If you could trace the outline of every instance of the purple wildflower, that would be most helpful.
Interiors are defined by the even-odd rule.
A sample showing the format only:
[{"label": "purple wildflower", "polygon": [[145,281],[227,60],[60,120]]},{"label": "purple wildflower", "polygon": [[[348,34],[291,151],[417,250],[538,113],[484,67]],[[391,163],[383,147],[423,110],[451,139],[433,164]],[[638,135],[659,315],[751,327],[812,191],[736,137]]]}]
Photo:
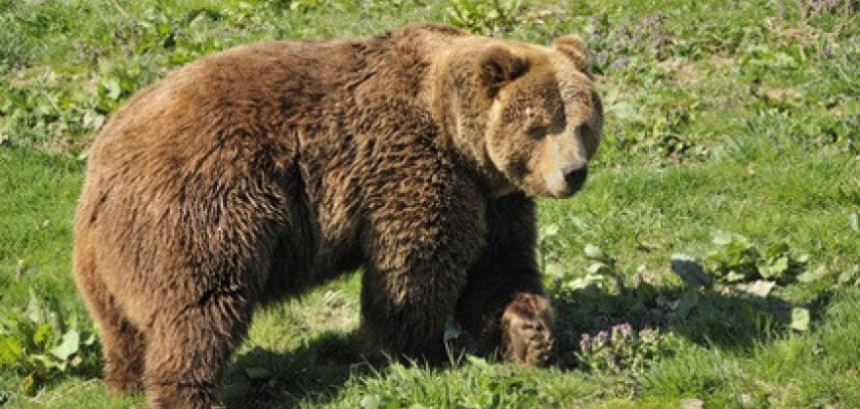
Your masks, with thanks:
[{"label": "purple wildflower", "polygon": [[601,344],[606,342],[609,338],[609,334],[608,332],[604,330],[605,331],[601,331],[597,334],[596,341]]},{"label": "purple wildflower", "polygon": [[591,345],[591,338],[589,334],[582,334],[581,339],[579,344],[582,351],[587,350]]}]

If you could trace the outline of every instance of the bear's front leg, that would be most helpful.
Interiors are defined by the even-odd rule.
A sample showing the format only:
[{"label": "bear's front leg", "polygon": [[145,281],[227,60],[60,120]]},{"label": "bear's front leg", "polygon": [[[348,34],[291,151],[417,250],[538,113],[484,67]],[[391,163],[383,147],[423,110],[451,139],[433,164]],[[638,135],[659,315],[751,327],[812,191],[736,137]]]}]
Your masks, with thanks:
[{"label": "bear's front leg", "polygon": [[487,207],[488,243],[481,256],[469,272],[469,279],[457,305],[457,318],[460,324],[475,337],[484,351],[489,352],[498,351],[505,360],[534,365],[544,365],[555,361],[556,353],[552,309],[545,295],[536,261],[536,219],[533,201],[521,194],[513,194],[494,201]]},{"label": "bear's front leg", "polygon": [[[389,188],[389,192],[369,213],[368,228],[363,239],[366,262],[361,295],[362,327],[370,342],[388,352],[438,363],[447,359],[443,336],[446,320],[454,314],[457,302],[466,283],[469,268],[479,256],[485,243],[485,222],[483,210],[483,200],[457,181],[446,181],[440,178],[444,183],[419,185],[415,182],[405,181]],[[432,172],[423,172],[429,178]],[[396,192],[405,186],[405,191]]]},{"label": "bear's front leg", "polygon": [[453,311],[456,303],[456,298],[465,280],[449,277],[429,278],[434,273],[425,274],[415,274],[415,277],[397,276],[388,271],[368,268],[363,277],[361,298],[362,320],[362,330],[371,343],[387,352],[400,356],[425,360],[430,363],[442,363],[446,357],[446,353],[443,336],[446,319]]}]

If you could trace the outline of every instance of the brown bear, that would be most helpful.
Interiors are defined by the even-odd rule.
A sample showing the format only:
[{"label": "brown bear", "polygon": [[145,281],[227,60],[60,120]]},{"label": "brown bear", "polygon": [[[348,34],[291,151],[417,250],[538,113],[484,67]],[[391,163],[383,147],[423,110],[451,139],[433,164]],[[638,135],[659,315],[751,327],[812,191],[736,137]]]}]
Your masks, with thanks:
[{"label": "brown bear", "polygon": [[370,39],[311,42],[264,42],[217,53],[185,66],[138,93],[113,116],[91,145],[86,179],[76,216],[74,262],[77,285],[101,330],[105,362],[104,377],[111,391],[128,391],[144,386],[152,408],[208,408],[229,358],[246,333],[256,307],[297,294],[345,272],[364,266],[361,296],[362,328],[373,344],[396,355],[438,360],[446,356],[443,334],[447,317],[452,317],[485,348],[499,350],[505,359],[532,364],[546,364],[554,355],[552,316],[536,262],[536,222],[534,196],[568,197],[581,188],[601,136],[603,115],[600,98],[586,69],[584,43],[576,36],[559,37],[552,48],[473,35],[441,25],[417,25]]}]

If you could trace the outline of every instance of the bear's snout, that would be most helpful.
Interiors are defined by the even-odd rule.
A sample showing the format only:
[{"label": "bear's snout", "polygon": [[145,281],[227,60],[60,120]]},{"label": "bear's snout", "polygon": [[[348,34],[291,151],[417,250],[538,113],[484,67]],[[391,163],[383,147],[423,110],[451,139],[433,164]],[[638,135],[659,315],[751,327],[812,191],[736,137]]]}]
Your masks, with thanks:
[{"label": "bear's snout", "polygon": [[581,189],[585,182],[587,178],[588,174],[588,170],[587,165],[583,165],[573,169],[571,169],[565,172],[565,180],[568,186],[568,190],[572,193],[577,191]]}]

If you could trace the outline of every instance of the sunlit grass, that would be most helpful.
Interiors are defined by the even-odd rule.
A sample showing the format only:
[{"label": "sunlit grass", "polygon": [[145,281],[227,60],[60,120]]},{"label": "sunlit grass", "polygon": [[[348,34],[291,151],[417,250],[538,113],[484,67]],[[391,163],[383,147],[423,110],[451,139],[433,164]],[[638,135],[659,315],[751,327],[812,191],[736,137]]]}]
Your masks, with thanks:
[{"label": "sunlit grass", "polygon": [[[857,16],[839,10],[800,10],[801,2],[621,1],[556,3],[536,0],[524,3],[523,12],[505,20],[468,12],[469,24],[490,34],[548,44],[555,35],[575,32],[590,41],[597,79],[607,110],[605,139],[585,190],[568,201],[540,200],[541,255],[548,263],[547,283],[560,311],[566,358],[562,368],[530,369],[475,360],[448,369],[393,365],[360,341],[358,308],[359,276],[341,278],[300,298],[260,311],[225,380],[221,400],[235,407],[523,408],[540,407],[650,408],[677,407],[683,399],[701,399],[707,407],[860,407],[860,292],[857,288],[860,234],[855,221],[860,210],[860,72]],[[57,298],[62,306],[89,322],[70,275],[71,226],[91,135],[108,114],[138,89],[162,77],[169,70],[205,54],[259,39],[298,39],[369,36],[415,21],[449,21],[452,7],[486,9],[491,1],[225,1],[108,1],[0,2],[0,187],[0,319],[10,310],[26,308],[30,291]],[[626,292],[645,281],[669,304],[695,292],[696,302],[684,318],[651,296],[647,308],[656,308],[662,331],[668,348],[642,373],[585,371],[575,356],[580,331],[594,331],[636,316],[632,306],[637,297],[609,286],[574,291],[565,286],[586,276],[590,263],[582,249],[593,243],[612,255]],[[670,257],[677,252],[701,258],[713,250],[712,235],[719,230],[745,235],[761,249],[785,241],[794,252],[810,254],[808,269],[823,272],[817,280],[777,286],[765,301],[722,289],[690,291],[670,269]],[[21,373],[0,367],[0,407],[130,408],[145,405],[145,397],[108,397],[101,380],[70,374],[28,396],[20,394]],[[809,331],[789,330],[790,308],[800,306],[812,312]]]}]

